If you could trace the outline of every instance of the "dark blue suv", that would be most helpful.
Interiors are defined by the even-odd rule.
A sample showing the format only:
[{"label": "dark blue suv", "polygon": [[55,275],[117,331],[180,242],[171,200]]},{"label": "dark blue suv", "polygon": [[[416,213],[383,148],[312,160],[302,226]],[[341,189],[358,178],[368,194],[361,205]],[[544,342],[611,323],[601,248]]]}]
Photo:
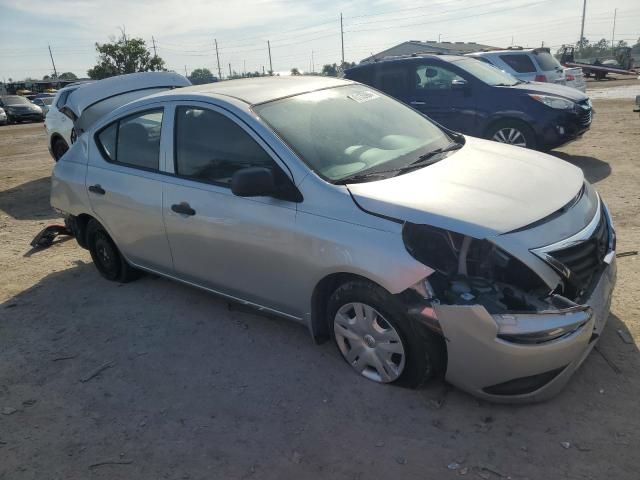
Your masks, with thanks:
[{"label": "dark blue suv", "polygon": [[549,150],[576,139],[590,128],[593,112],[589,98],[581,92],[569,87],[544,83],[520,81],[511,75],[481,61],[470,57],[439,55],[416,55],[407,57],[395,57],[354,67],[345,72],[345,77],[374,87],[410,105],[445,127],[466,134],[530,148]]}]

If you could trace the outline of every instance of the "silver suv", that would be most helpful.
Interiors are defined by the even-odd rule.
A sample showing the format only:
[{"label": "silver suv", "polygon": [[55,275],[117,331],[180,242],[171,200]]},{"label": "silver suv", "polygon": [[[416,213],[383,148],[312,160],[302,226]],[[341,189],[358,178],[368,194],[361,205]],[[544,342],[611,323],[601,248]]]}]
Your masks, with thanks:
[{"label": "silver suv", "polygon": [[565,68],[551,55],[550,50],[546,48],[524,49],[520,47],[513,47],[506,50],[501,50],[471,53],[467,55],[497,67],[521,80],[552,83],[569,86],[585,92],[586,86],[582,70],[578,68]]},{"label": "silver suv", "polygon": [[[322,77],[258,78],[175,89],[181,82],[174,73],[108,79],[70,93],[63,110],[73,118],[80,137],[53,170],[51,204],[64,214],[80,245],[88,249],[99,272],[110,281],[127,282],[146,270],[306,324],[315,340],[333,339],[347,363],[360,375],[377,382],[416,386],[437,373],[472,394],[500,401],[530,401],[546,398],[559,391],[594,346],[606,322],[615,278],[615,233],[605,205],[577,167],[545,154],[445,131],[418,112],[373,89],[353,82]],[[100,94],[114,107],[120,90],[123,106],[99,117]],[[148,80],[157,93],[145,96],[140,83]]]}]

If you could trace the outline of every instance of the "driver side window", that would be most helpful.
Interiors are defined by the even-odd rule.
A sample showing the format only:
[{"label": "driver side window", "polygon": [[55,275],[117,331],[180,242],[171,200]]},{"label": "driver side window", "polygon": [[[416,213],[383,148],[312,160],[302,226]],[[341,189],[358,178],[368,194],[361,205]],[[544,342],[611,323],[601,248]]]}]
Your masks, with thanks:
[{"label": "driver side window", "polygon": [[430,90],[452,90],[452,82],[455,80],[464,80],[459,75],[448,69],[441,66],[429,65],[417,65],[414,76],[415,80],[415,87],[417,91]]},{"label": "driver side window", "polygon": [[269,155],[237,124],[222,114],[207,109],[186,106],[176,108],[175,125],[175,172],[179,176],[199,181],[230,187],[232,175],[237,171],[249,167],[264,167],[273,169],[275,164]]}]

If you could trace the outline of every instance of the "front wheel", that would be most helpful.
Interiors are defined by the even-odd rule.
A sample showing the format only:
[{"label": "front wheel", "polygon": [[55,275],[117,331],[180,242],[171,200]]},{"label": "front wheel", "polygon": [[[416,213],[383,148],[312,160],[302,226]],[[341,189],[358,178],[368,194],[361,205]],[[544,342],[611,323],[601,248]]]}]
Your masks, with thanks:
[{"label": "front wheel", "polygon": [[506,120],[497,122],[488,129],[486,138],[501,143],[527,148],[535,148],[535,135],[532,129],[526,123],[515,120]]},{"label": "front wheel", "polygon": [[328,308],[330,330],[343,357],[354,370],[367,379],[380,383],[394,383],[409,387],[418,387],[435,374],[442,370],[445,356],[442,339],[436,337],[430,332],[415,332],[418,326],[412,325],[395,298],[379,286],[365,281],[350,281],[341,286],[330,296]]}]

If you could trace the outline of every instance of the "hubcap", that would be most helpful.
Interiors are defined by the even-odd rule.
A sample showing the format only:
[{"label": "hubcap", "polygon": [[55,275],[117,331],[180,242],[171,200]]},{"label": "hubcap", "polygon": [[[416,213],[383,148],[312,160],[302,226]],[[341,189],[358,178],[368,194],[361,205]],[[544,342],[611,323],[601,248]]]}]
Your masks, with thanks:
[{"label": "hubcap", "polygon": [[370,306],[360,302],[343,305],[337,312],[334,319],[334,335],[343,356],[352,367],[366,378],[382,383],[393,382],[401,375],[405,366],[406,355],[401,339],[394,327],[376,310]]},{"label": "hubcap", "polygon": [[505,143],[517,146],[526,147],[526,139],[522,132],[515,128],[510,127],[508,128],[504,128],[497,131],[492,138],[493,140],[501,143]]}]

